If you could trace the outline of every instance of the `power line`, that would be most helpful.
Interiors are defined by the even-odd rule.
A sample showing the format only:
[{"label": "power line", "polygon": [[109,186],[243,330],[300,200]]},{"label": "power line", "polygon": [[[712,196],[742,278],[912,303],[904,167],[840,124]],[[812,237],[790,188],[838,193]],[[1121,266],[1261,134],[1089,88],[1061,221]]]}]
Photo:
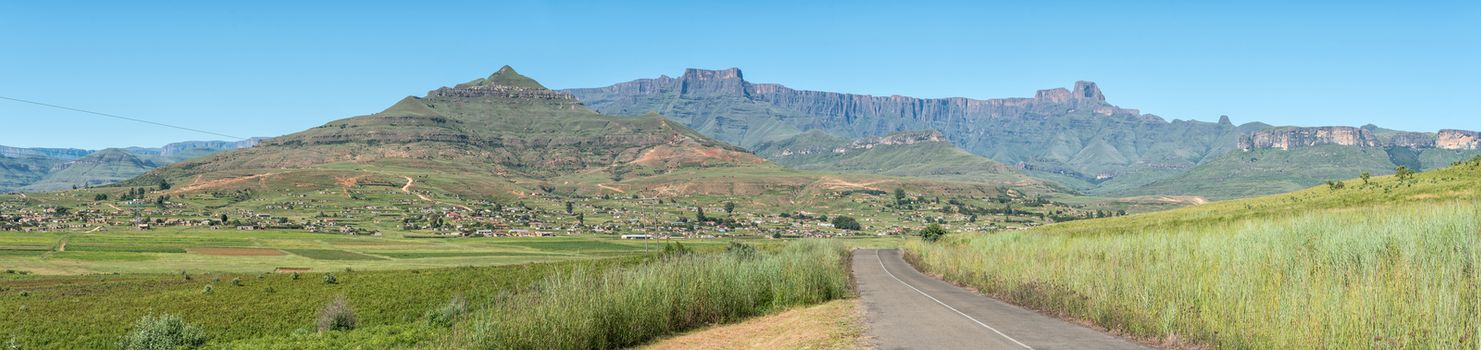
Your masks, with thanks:
[{"label": "power line", "polygon": [[247,138],[236,136],[228,135],[220,133],[162,123],[112,114],[97,112],[75,108],[45,103],[15,98],[0,96],[0,99],[2,99],[60,109],[84,113],[113,118],[166,127],[182,130],[230,138],[238,140],[244,140]]}]

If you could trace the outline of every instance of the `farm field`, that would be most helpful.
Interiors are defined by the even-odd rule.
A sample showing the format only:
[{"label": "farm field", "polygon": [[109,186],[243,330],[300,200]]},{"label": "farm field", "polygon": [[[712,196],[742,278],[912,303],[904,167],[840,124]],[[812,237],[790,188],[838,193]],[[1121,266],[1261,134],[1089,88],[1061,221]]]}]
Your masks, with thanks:
[{"label": "farm field", "polygon": [[905,246],[910,258],[921,268],[1014,303],[1098,324],[1115,331],[1170,345],[1241,349],[1308,348],[1475,348],[1481,345],[1475,336],[1481,315],[1481,238],[1481,157],[1444,169],[1412,175],[1357,179],[1287,194],[1215,203],[1164,212],[1055,224],[1020,232],[980,235],[952,235],[940,242],[909,241]]},{"label": "farm field", "polygon": [[[610,236],[512,238],[392,238],[296,232],[181,229],[171,228],[146,232],[71,233],[42,233],[0,232],[0,267],[37,274],[79,274],[212,272],[239,273],[273,272],[278,269],[318,272],[344,270],[379,270],[500,265],[587,259],[640,254],[654,251],[660,243],[651,241],[619,240]],[[683,241],[696,247],[724,243],[696,239]]]}]

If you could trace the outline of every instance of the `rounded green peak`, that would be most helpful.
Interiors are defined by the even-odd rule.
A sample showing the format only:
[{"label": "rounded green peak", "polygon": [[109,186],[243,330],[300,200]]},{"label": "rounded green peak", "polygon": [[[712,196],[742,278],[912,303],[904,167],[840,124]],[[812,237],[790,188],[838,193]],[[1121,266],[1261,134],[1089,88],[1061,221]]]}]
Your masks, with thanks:
[{"label": "rounded green peak", "polygon": [[522,75],[517,72],[510,66],[504,65],[497,71],[488,77],[475,80],[457,86],[458,88],[500,86],[514,87],[534,89],[547,89],[542,85],[534,80]]}]

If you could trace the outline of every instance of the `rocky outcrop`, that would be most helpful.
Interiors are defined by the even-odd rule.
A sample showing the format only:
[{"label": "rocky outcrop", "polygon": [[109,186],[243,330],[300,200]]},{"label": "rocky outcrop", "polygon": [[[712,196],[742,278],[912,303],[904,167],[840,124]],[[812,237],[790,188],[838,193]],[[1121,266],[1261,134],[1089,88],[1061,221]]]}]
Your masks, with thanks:
[{"label": "rocky outcrop", "polygon": [[1384,147],[1391,148],[1472,150],[1481,149],[1481,137],[1474,131],[1447,129],[1434,133],[1401,131],[1382,129],[1372,125],[1359,128],[1341,126],[1321,127],[1286,127],[1261,130],[1251,133],[1240,138],[1238,147],[1243,150],[1260,149],[1289,149],[1322,145],[1337,145],[1363,147]]},{"label": "rocky outcrop", "polygon": [[712,97],[717,96],[744,97],[748,96],[747,84],[744,80],[741,72],[737,67],[723,70],[704,70],[691,68],[686,70],[685,74],[677,81],[677,87],[681,96],[698,97]]},{"label": "rocky outcrop", "polygon": [[1321,145],[1335,145],[1369,147],[1377,147],[1381,145],[1377,137],[1367,130],[1353,127],[1337,126],[1328,127],[1294,127],[1276,128],[1257,131],[1239,139],[1238,147],[1243,150],[1248,150],[1260,148],[1270,148],[1287,150],[1299,147],[1307,147]]},{"label": "rocky outcrop", "polygon": [[1436,141],[1436,134],[1416,132],[1396,132],[1383,141],[1383,145],[1388,147],[1421,148],[1434,148]]},{"label": "rocky outcrop", "polygon": [[1439,131],[1436,136],[1435,146],[1442,149],[1465,150],[1474,150],[1481,149],[1481,133],[1474,131],[1447,129]]},{"label": "rocky outcrop", "polygon": [[24,148],[4,146],[0,146],[0,157],[18,158],[35,157],[70,159],[76,159],[87,155],[93,152],[89,150],[75,149],[49,148]]}]

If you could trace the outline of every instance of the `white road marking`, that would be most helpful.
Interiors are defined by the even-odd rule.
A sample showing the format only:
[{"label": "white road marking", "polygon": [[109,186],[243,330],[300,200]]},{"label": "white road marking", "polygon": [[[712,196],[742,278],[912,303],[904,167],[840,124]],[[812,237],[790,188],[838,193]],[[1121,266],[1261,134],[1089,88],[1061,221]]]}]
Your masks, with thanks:
[{"label": "white road marking", "polygon": [[1032,350],[1033,348],[978,320],[968,315],[907,283],[897,277],[886,268],[880,255],[878,250],[875,250],[876,257],[879,262],[882,269],[893,279],[905,286],[928,298],[960,315],[997,334],[1023,347],[1023,348]]}]

